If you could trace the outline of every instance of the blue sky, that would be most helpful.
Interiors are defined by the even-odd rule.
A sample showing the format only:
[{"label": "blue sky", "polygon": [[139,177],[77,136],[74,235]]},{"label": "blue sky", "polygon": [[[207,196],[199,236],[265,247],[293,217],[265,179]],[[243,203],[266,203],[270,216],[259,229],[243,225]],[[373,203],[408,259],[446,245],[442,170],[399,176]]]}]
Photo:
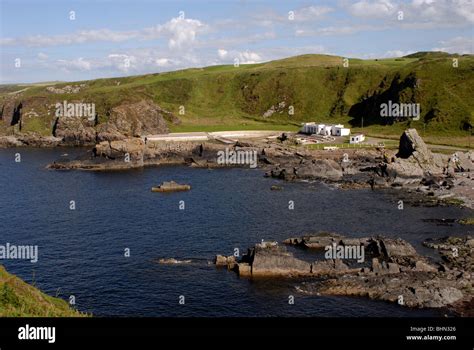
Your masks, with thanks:
[{"label": "blue sky", "polygon": [[[473,53],[474,0],[369,0],[301,1],[239,1],[163,0],[105,1],[0,0],[1,25],[0,30],[0,83],[36,82],[57,80],[72,81],[105,77],[133,75],[220,64],[233,64],[237,59],[240,64],[262,62],[307,53],[323,53],[348,57],[371,58],[396,57],[418,51],[441,50],[453,53]],[[76,19],[70,19],[72,10]]]}]

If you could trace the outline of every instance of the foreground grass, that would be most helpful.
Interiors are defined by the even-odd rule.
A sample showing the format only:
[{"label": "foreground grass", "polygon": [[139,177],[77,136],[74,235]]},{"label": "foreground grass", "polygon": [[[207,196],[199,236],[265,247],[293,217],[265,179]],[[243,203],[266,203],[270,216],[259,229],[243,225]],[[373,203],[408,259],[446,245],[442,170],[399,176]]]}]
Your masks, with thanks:
[{"label": "foreground grass", "polygon": [[26,283],[19,278],[8,273],[3,266],[0,266],[0,317],[83,317],[88,316],[70,308],[69,304],[61,299],[52,297],[47,295],[36,288]]}]

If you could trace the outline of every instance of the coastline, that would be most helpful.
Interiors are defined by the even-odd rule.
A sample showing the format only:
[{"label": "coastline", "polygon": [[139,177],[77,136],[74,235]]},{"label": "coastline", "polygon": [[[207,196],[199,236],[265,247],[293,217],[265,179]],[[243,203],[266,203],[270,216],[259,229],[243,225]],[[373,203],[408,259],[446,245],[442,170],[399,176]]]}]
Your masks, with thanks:
[{"label": "coastline", "polygon": [[229,160],[223,163],[219,159],[219,154],[231,154],[244,156],[255,155],[255,166],[264,171],[266,176],[287,181],[314,180],[333,184],[341,188],[369,188],[376,189],[385,188],[404,189],[409,193],[420,194],[425,200],[433,205],[446,203],[456,205],[462,205],[474,210],[474,185],[472,161],[473,152],[456,152],[456,161],[450,156],[431,152],[418,134],[415,129],[409,129],[402,134],[398,151],[377,147],[373,149],[315,150],[297,146],[291,137],[268,138],[239,140],[231,143],[213,140],[209,141],[155,142],[139,138],[131,138],[115,141],[103,141],[97,144],[75,160],[59,160],[48,165],[47,169],[62,170],[110,171],[165,165],[183,165],[202,168],[237,167],[253,167],[249,163]]}]

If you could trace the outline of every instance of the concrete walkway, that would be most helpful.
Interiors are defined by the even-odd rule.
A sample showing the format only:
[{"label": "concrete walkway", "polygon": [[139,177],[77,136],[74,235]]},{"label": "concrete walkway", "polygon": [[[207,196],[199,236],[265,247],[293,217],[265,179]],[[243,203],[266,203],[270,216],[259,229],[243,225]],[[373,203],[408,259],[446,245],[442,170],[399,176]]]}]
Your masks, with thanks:
[{"label": "concrete walkway", "polygon": [[236,131],[204,132],[171,133],[167,134],[151,135],[146,136],[147,140],[153,142],[171,142],[202,141],[206,141],[216,139],[226,143],[230,143],[242,139],[263,138],[280,136],[283,131],[254,130],[249,131]]}]

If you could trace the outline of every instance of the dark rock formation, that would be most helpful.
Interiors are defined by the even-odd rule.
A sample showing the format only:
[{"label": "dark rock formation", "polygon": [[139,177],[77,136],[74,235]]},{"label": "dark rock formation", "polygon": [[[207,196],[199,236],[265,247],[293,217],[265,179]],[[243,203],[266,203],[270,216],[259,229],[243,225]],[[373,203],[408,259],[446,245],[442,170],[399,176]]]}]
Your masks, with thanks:
[{"label": "dark rock formation", "polygon": [[251,253],[251,271],[253,277],[287,276],[299,276],[311,274],[311,264],[298,259],[288,252],[284,247],[280,246],[275,242],[263,242],[259,244],[256,244]]},{"label": "dark rock formation", "polygon": [[81,118],[75,117],[58,117],[55,122],[53,129],[53,135],[60,138],[63,140],[63,144],[73,146],[95,145],[96,141],[96,132],[94,126],[94,122],[89,120],[85,117]]},{"label": "dark rock formation", "polygon": [[399,150],[394,161],[387,165],[386,171],[393,180],[405,183],[419,183],[423,177],[439,174],[443,174],[444,167],[446,162],[446,157],[439,154],[434,154],[429,150],[424,142],[415,129],[407,129],[402,135],[400,139]]},{"label": "dark rock formation", "polygon": [[169,112],[164,110],[151,101],[144,100],[134,103],[124,103],[111,109],[110,116],[105,124],[100,124],[97,129],[99,142],[105,140],[116,140],[128,137],[139,137],[147,135],[168,133],[167,121],[175,124],[179,124],[179,119]]},{"label": "dark rock formation", "polygon": [[422,161],[428,160],[433,156],[422,139],[417,133],[416,129],[408,129],[403,132],[400,138],[399,146],[399,150],[397,154],[397,157],[405,159],[409,158],[411,156]]},{"label": "dark rock formation", "polygon": [[237,266],[237,260],[235,256],[230,256],[226,257],[221,255],[217,255],[214,261],[215,265],[223,267],[224,266],[228,268],[230,270],[234,270]]},{"label": "dark rock formation", "polygon": [[[296,286],[298,291],[308,294],[366,296],[370,298],[388,301],[411,307],[448,307],[461,315],[473,315],[474,296],[473,279],[473,256],[474,240],[470,237],[458,238],[452,237],[428,241],[424,244],[441,252],[443,263],[434,264],[425,257],[418,254],[411,244],[403,240],[379,237],[349,238],[334,234],[325,233],[318,235],[308,235],[298,238],[288,238],[284,243],[299,247],[319,249],[335,244],[342,246],[363,246],[369,259],[357,268],[353,266],[344,259],[328,259],[318,260],[311,263],[295,258],[292,254],[275,242],[263,242],[248,251],[236,265],[236,270],[242,277],[284,277],[288,278],[305,277],[305,281]],[[219,256],[216,259],[216,265],[228,265],[227,258]]]}]

